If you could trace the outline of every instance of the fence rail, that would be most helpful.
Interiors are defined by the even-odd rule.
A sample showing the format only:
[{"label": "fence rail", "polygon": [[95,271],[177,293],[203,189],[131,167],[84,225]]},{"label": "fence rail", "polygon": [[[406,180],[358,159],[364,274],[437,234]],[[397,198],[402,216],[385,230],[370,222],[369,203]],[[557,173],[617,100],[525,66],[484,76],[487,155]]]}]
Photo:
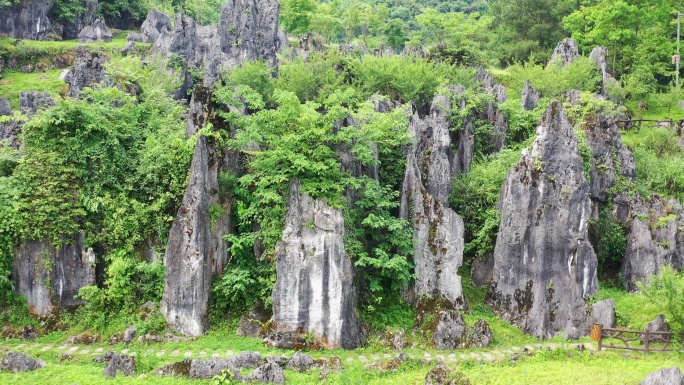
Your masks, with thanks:
[{"label": "fence rail", "polygon": [[[591,335],[592,339],[597,341],[599,351],[605,348],[622,349],[634,351],[654,352],[673,351],[672,344],[677,341],[684,341],[684,332],[667,332],[644,330],[631,330],[615,328],[603,328],[601,324],[593,324]],[[612,339],[620,341],[623,344],[610,342],[608,345],[603,340],[606,339]],[[639,341],[639,346],[630,345]]]},{"label": "fence rail", "polygon": [[640,130],[644,123],[654,123],[655,126],[674,130],[680,137],[682,134],[682,127],[684,127],[684,118],[676,121],[672,118],[668,120],[658,120],[648,119],[638,118],[640,119],[635,119],[617,120],[616,123],[619,129],[627,131],[634,129]]}]

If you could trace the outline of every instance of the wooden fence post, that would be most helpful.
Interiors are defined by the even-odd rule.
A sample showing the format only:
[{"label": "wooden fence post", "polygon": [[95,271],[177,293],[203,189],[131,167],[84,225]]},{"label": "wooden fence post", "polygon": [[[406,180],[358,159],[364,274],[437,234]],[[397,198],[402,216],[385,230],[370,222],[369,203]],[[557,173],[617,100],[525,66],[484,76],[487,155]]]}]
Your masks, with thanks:
[{"label": "wooden fence post", "polygon": [[647,328],[646,328],[645,333],[645,349],[646,353],[649,353],[650,332],[651,331]]}]

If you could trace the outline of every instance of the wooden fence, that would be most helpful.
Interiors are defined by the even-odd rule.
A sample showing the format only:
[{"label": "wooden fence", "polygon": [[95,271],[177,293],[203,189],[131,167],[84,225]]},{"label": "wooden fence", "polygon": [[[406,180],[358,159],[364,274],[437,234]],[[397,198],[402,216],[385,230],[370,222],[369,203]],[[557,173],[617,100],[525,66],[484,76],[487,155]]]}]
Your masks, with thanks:
[{"label": "wooden fence", "polygon": [[629,130],[633,129],[640,130],[644,123],[653,123],[655,127],[660,127],[674,130],[680,137],[682,134],[682,128],[684,125],[684,118],[677,121],[672,119],[666,120],[658,120],[638,118],[639,119],[617,120],[616,123],[619,129],[624,130]]},{"label": "wooden fence", "polygon": [[[601,324],[593,324],[591,335],[592,339],[598,342],[598,350],[600,351],[604,348],[622,349],[636,351],[652,352],[673,351],[672,344],[676,342],[680,342],[684,341],[684,333],[680,332],[665,332],[645,330],[631,330],[615,328],[603,328]],[[605,339],[614,339],[618,343],[610,342],[607,345],[603,340]],[[638,342],[637,347],[632,344]]]}]

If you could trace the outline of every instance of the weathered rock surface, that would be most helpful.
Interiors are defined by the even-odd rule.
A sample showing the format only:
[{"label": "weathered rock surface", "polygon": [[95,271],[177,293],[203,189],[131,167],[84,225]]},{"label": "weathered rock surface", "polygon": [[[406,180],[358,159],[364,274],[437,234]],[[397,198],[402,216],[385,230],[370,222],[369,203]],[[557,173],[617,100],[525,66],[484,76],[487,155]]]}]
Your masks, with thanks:
[{"label": "weathered rock surface", "polygon": [[659,370],[651,373],[639,384],[641,385],[684,385],[684,374],[679,367],[675,367],[665,368]]},{"label": "weathered rock surface", "polygon": [[432,103],[430,115],[421,119],[416,113],[411,119],[408,130],[414,135],[414,140],[408,153],[406,170],[402,190],[400,217],[412,221],[414,228],[414,260],[416,277],[414,287],[414,295],[445,299],[453,308],[460,309],[465,308],[465,299],[462,293],[461,280],[457,272],[462,263],[464,243],[463,237],[464,225],[462,218],[447,206],[448,195],[451,187],[451,141],[449,127],[450,99],[439,94]]},{"label": "weathered rock surface", "polygon": [[427,373],[424,384],[427,385],[469,385],[470,383],[468,379],[460,372],[455,372],[451,369],[446,366],[442,363],[438,363],[434,368]]},{"label": "weathered rock surface", "polygon": [[95,265],[96,259],[92,249],[84,249],[84,236],[80,234],[70,238],[65,238],[63,246],[59,250],[46,241],[40,241],[28,240],[14,250],[15,257],[12,275],[17,293],[25,297],[30,310],[36,314],[47,315],[58,309],[69,309],[83,304],[83,300],[75,298],[81,287],[95,285]]},{"label": "weathered rock surface", "polygon": [[451,310],[444,310],[439,313],[439,318],[433,333],[433,343],[436,349],[451,350],[456,349],[462,345],[465,328],[465,322],[461,313]]},{"label": "weathered rock surface", "polygon": [[13,373],[17,373],[31,371],[39,369],[45,367],[46,363],[41,359],[33,359],[21,353],[11,352],[0,361],[0,371],[8,371]]},{"label": "weathered rock surface", "polygon": [[[451,170],[452,178],[460,174],[469,172],[474,155],[475,136],[473,123],[475,116],[467,116],[462,118],[461,125],[461,129],[452,134],[454,144],[458,143],[458,148],[455,154],[451,158]],[[465,89],[462,85],[458,85],[453,88],[455,100],[458,104],[459,110],[463,111],[466,107],[465,93]]]},{"label": "weathered rock surface", "polygon": [[467,327],[464,338],[466,347],[475,347],[484,348],[489,346],[493,340],[493,334],[487,322],[483,319],[479,319],[472,327]]},{"label": "weathered rock surface", "polygon": [[365,336],[355,313],[355,303],[354,275],[351,262],[344,249],[344,220],[341,210],[333,209],[324,200],[315,200],[300,191],[299,181],[293,181],[291,184],[283,236],[276,246],[276,270],[277,278],[273,291],[273,319],[275,327],[273,335],[284,332],[285,338],[273,338],[268,341],[279,347],[278,341],[293,341],[288,333],[302,333],[313,332],[317,339],[326,347],[351,349],[361,346],[365,341]]},{"label": "weathered rock surface", "polygon": [[164,33],[168,33],[171,29],[171,19],[164,13],[156,9],[151,9],[148,14],[140,29],[140,33],[129,33],[126,41],[131,42],[154,43]]},{"label": "weathered rock surface", "polygon": [[300,372],[305,372],[311,368],[316,364],[313,358],[310,356],[297,351],[290,359],[286,364],[286,368]]},{"label": "weathered rock surface", "polygon": [[76,63],[65,76],[65,81],[69,86],[68,96],[75,98],[80,97],[80,93],[83,88],[88,87],[92,88],[104,80],[105,70],[104,65],[110,58],[104,54],[96,51],[89,51],[82,47],[77,47],[77,53],[78,57]]},{"label": "weathered rock surface", "polygon": [[130,325],[129,327],[125,329],[122,335],[122,341],[127,344],[131,343],[135,337],[137,331],[135,325]]},{"label": "weathered rock surface", "polygon": [[24,92],[20,93],[20,113],[26,115],[31,116],[36,113],[39,109],[48,108],[55,105],[55,101],[48,92],[29,91],[31,92]]},{"label": "weathered rock surface", "polygon": [[245,382],[254,382],[268,384],[285,384],[286,382],[283,369],[278,365],[274,363],[266,363],[256,369],[245,378]]},{"label": "weathered rock surface", "polygon": [[632,153],[623,145],[617,124],[608,116],[598,114],[593,117],[593,121],[587,125],[585,130],[587,141],[593,152],[593,159],[590,174],[590,194],[592,199],[601,202],[607,202],[612,195],[611,191],[620,177],[627,181],[634,181],[636,177],[636,165]]},{"label": "weathered rock surface", "polygon": [[493,128],[494,134],[490,148],[488,150],[489,153],[495,153],[501,150],[504,146],[509,127],[509,123],[507,118],[502,111],[498,108],[498,104],[506,102],[508,98],[506,89],[501,83],[497,83],[487,91],[494,96],[494,103],[486,103],[483,118],[489,121]]},{"label": "weathered rock surface", "polygon": [[487,253],[479,256],[474,259],[471,266],[471,278],[474,286],[477,287],[488,286],[491,282],[493,278],[494,258],[492,251]]},{"label": "weathered rock surface", "polygon": [[559,42],[553,53],[548,65],[557,65],[565,67],[567,66],[575,60],[580,57],[578,46],[576,40],[569,38],[567,38]]},{"label": "weathered rock surface", "polygon": [[239,325],[237,329],[237,334],[244,337],[259,337],[265,324],[267,323],[270,317],[266,314],[264,310],[260,309],[254,309],[247,315],[243,315],[240,319]]},{"label": "weathered rock surface", "polygon": [[11,6],[0,8],[1,15],[0,20],[0,35],[8,36],[12,38],[25,39],[40,40],[50,33],[51,29],[51,23],[48,17],[48,14],[54,4],[54,0],[27,0],[18,2],[10,2]]},{"label": "weathered rock surface", "polygon": [[679,142],[679,145],[680,149],[684,151],[684,134],[683,134]]},{"label": "weathered rock surface", "polygon": [[188,16],[177,14],[173,29],[168,32],[162,31],[151,51],[167,55],[174,53],[182,57],[186,66],[201,68],[205,71],[204,83],[209,86],[216,81],[222,69],[226,69],[246,61],[257,60],[264,60],[273,67],[277,67],[277,55],[280,45],[278,32],[279,2],[275,0],[236,0],[225,2],[218,26],[199,26]]},{"label": "weathered rock surface", "polygon": [[616,326],[616,322],[615,303],[613,299],[606,299],[597,302],[592,305],[592,311],[591,313],[592,323],[597,324],[601,324],[605,328],[613,328]]},{"label": "weathered rock surface", "polygon": [[156,374],[162,376],[181,376],[193,379],[210,379],[225,370],[232,372],[234,380],[241,381],[242,377],[239,369],[253,369],[259,367],[262,363],[262,356],[257,352],[243,352],[235,356],[228,358],[214,358],[201,360],[199,359],[188,359],[170,364],[166,365],[158,370]]},{"label": "weathered rock surface", "polygon": [[[660,314],[652,321],[647,324],[644,328],[644,332],[648,331],[652,333],[655,332],[669,332],[670,328],[668,323],[664,315]],[[642,342],[645,342],[646,336],[642,334]],[[652,335],[651,339],[658,338],[658,337]]]},{"label": "weathered rock surface", "polygon": [[609,86],[619,86],[619,84],[615,78],[608,72],[608,49],[603,46],[598,46],[593,48],[592,52],[590,53],[589,58],[593,60],[601,71],[602,75],[601,88],[601,95],[608,97],[610,96],[608,90]]},{"label": "weathered rock surface", "polygon": [[588,222],[591,214],[590,189],[585,179],[576,136],[559,102],[555,101],[550,104],[537,130],[537,136],[530,150],[524,150],[520,161],[508,174],[501,193],[500,206],[502,214],[494,255],[493,283],[488,292],[488,301],[500,316],[528,333],[541,338],[549,338],[562,331],[568,338],[577,338],[587,333],[589,329],[587,298],[597,291],[597,259],[588,240]]},{"label": "weathered rock surface", "polygon": [[104,375],[112,378],[116,377],[117,373],[126,376],[134,376],[136,368],[136,362],[135,357],[128,356],[124,354],[117,354],[112,351],[105,353],[105,359],[108,363],[108,364],[104,371]]},{"label": "weathered rock surface", "polygon": [[494,77],[482,67],[479,67],[477,72],[476,75],[476,80],[480,82],[485,89],[490,89],[495,86],[494,85]]},{"label": "weathered rock surface", "polygon": [[88,332],[84,332],[79,334],[71,336],[66,340],[65,344],[68,345],[78,344],[81,345],[88,345],[100,342],[102,337],[98,334],[92,334]]},{"label": "weathered rock surface", "polygon": [[85,26],[80,32],[78,38],[80,43],[94,43],[99,41],[110,42],[112,39],[112,35],[111,31],[107,27],[103,18],[96,18],[92,23]]},{"label": "weathered rock surface", "polygon": [[210,251],[211,247],[210,238],[208,163],[207,137],[200,136],[197,141],[191,167],[188,185],[180,208],[171,229],[165,254],[166,278],[161,306],[161,310],[171,329],[186,335],[197,336],[204,334],[208,327],[207,309],[211,280]]},{"label": "weathered rock surface", "polygon": [[622,264],[621,271],[626,281],[629,290],[637,290],[635,282],[647,280],[650,275],[658,274],[662,266],[671,265],[676,269],[681,269],[684,263],[684,211],[679,203],[673,199],[666,199],[654,194],[647,200],[643,199],[638,193],[630,196],[625,192],[615,198],[617,205],[617,219],[621,222],[627,224],[627,249]]},{"label": "weathered rock surface", "polygon": [[576,106],[580,104],[581,103],[580,98],[581,95],[579,90],[572,90],[567,92],[566,97],[566,102],[572,105],[572,106]]},{"label": "weathered rock surface", "polygon": [[525,80],[524,86],[522,92],[521,106],[523,110],[532,110],[538,107],[540,100],[540,94],[538,90],[533,86],[531,84],[529,80]]},{"label": "weathered rock surface", "polygon": [[11,107],[10,100],[4,97],[0,97],[0,116],[9,116],[13,114]]}]

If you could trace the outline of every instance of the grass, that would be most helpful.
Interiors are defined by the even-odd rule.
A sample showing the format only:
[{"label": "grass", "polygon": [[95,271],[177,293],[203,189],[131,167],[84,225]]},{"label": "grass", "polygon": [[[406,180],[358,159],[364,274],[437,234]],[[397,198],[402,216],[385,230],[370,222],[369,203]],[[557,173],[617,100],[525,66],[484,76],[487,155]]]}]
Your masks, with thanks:
[{"label": "grass", "polygon": [[51,70],[51,71],[31,73],[23,73],[16,71],[5,71],[0,81],[0,95],[8,98],[13,109],[18,111],[19,107],[19,99],[21,92],[32,91],[49,92],[55,100],[62,93],[68,89],[66,83],[58,77],[64,70]]},{"label": "grass", "polygon": [[593,301],[612,298],[615,302],[616,306],[616,319],[618,327],[634,330],[642,330],[648,322],[650,322],[658,315],[662,313],[662,309],[658,309],[648,303],[646,299],[637,292],[630,293],[624,290],[612,287],[601,287],[598,292]]}]

